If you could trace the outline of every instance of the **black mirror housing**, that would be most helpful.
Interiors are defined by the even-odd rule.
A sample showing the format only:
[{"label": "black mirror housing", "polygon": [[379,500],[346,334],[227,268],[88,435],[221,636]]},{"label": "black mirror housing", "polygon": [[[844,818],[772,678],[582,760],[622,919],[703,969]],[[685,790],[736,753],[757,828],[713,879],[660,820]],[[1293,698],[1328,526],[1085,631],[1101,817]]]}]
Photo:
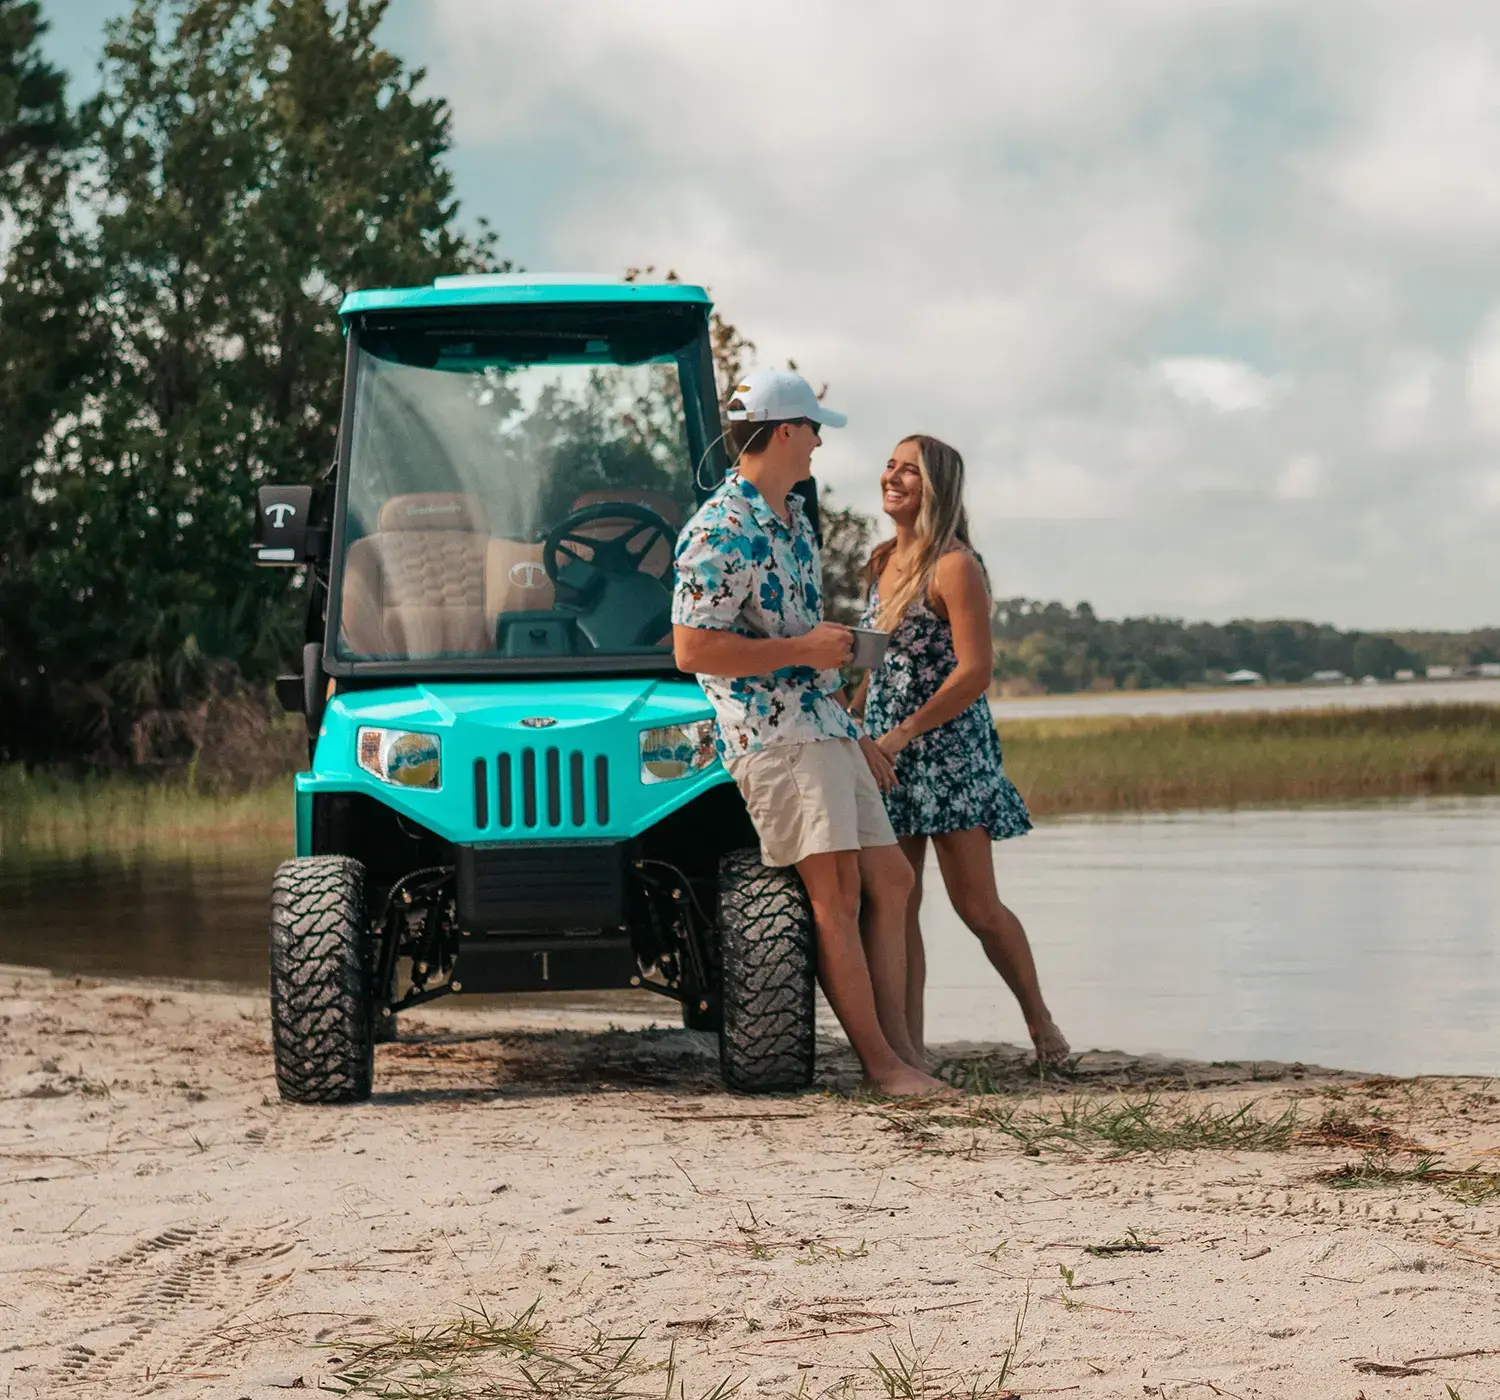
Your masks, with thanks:
[{"label": "black mirror housing", "polygon": [[273,566],[296,566],[311,562],[317,555],[321,532],[309,529],[313,490],[312,486],[263,486],[258,489],[257,542],[254,546],[257,564]]}]

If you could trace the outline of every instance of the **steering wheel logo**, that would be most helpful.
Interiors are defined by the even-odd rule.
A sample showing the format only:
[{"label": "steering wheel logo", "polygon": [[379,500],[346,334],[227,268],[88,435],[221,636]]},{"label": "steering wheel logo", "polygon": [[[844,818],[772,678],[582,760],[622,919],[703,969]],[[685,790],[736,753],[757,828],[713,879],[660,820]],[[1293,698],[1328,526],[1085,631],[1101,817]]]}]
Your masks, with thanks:
[{"label": "steering wheel logo", "polygon": [[546,580],[546,573],[542,564],[532,561],[524,561],[512,565],[508,572],[509,581],[520,588],[530,590],[542,587]]}]

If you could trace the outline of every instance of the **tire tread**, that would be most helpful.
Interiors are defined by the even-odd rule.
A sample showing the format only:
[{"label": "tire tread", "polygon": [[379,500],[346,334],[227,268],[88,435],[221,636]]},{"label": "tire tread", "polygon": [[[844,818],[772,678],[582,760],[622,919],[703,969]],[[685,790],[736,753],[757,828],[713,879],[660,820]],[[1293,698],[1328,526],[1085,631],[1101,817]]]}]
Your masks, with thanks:
[{"label": "tire tread", "polygon": [[364,899],[365,872],[361,862],[343,856],[316,856],[286,860],[275,872],[271,907],[271,1025],[277,1084],[283,1098],[296,1103],[333,1104],[357,1102],[369,1098],[373,1083],[373,1030],[371,982],[371,939]]}]

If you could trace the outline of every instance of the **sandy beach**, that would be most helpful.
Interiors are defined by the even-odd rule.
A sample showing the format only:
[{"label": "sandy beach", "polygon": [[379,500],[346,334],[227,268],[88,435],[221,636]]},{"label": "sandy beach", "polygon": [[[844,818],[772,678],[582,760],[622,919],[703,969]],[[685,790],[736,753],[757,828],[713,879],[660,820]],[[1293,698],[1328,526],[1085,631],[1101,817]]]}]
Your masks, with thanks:
[{"label": "sandy beach", "polygon": [[441,1004],[404,1018],[401,1042],[378,1049],[376,1099],[351,1109],[285,1107],[272,1085],[265,998],[214,989],[74,980],[8,967],[0,978],[0,1381],[6,1397],[145,1395],[264,1398],[302,1387],[366,1395],[971,1396],[1496,1397],[1500,1382],[1500,1083],[1477,1079],[1397,1081],[1281,1065],[1201,1065],[1086,1053],[1067,1076],[1040,1085],[1015,1047],[954,1047],[975,1092],[952,1104],[888,1106],[860,1096],[848,1053],[828,1045],[818,1092],[789,1099],[736,1099],[718,1089],[712,1039],[617,1013]]}]

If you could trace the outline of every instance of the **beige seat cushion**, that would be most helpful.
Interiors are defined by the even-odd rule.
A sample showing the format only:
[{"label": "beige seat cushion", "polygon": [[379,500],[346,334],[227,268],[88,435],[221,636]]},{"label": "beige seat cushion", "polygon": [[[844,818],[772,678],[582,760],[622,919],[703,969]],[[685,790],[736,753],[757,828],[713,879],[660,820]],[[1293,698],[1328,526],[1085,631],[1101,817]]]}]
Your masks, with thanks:
[{"label": "beige seat cushion", "polygon": [[354,655],[379,658],[418,657],[485,652],[493,647],[493,630],[485,624],[485,566],[488,537],[478,502],[459,493],[413,493],[393,497],[382,506],[374,533],[351,544],[347,553],[342,602],[343,646]]}]

